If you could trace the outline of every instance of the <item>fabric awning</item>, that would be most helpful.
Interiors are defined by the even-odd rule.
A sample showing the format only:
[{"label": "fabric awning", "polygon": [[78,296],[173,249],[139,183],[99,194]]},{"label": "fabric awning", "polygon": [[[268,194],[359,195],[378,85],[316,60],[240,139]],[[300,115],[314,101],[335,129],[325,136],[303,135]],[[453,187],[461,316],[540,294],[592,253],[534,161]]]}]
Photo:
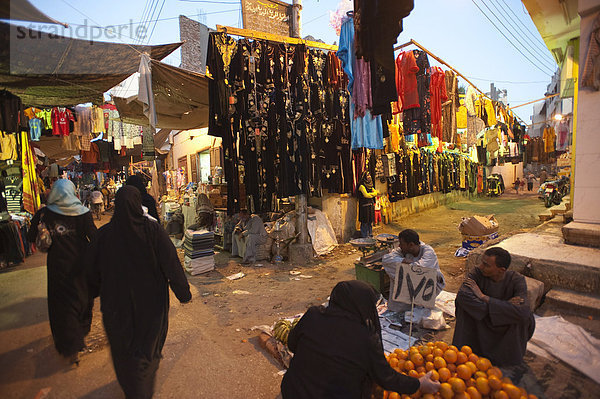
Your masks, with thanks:
[{"label": "fabric awning", "polygon": [[25,105],[42,107],[74,105],[89,102],[100,104],[103,102],[103,93],[116,85],[138,70],[141,53],[148,53],[152,59],[161,60],[180,47],[181,43],[176,43],[152,46],[145,46],[91,41],[71,38],[30,30],[21,26],[0,23],[0,87],[20,97]]},{"label": "fabric awning", "polygon": [[[165,64],[152,59],[151,63],[152,85],[157,116],[157,128],[177,130],[181,130],[208,127],[208,107],[209,103],[208,92],[208,78],[204,75]],[[136,96],[128,98],[113,97],[121,118],[125,122],[144,126],[148,126],[148,118],[144,115],[142,103],[138,100]]]},{"label": "fabric awning", "polygon": [[53,19],[42,12],[27,0],[0,0],[0,19],[24,21],[37,22],[56,24],[66,26],[68,25]]}]

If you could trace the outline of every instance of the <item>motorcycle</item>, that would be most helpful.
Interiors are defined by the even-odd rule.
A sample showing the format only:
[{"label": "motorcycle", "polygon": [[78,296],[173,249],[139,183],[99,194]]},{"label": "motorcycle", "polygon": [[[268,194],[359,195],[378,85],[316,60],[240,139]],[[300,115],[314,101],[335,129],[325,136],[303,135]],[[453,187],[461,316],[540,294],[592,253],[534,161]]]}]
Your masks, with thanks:
[{"label": "motorcycle", "polygon": [[563,197],[569,193],[570,187],[569,178],[563,175],[561,178],[553,181],[549,181],[542,184],[538,191],[538,197],[544,200],[544,205],[548,208],[554,205],[559,205],[561,202]]}]

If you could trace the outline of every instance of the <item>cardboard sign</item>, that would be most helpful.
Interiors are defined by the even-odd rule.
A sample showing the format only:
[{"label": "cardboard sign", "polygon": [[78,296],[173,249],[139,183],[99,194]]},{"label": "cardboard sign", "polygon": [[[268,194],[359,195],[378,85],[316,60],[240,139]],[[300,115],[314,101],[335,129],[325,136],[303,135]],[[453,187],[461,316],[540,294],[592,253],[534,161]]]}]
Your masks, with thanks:
[{"label": "cardboard sign", "polygon": [[403,263],[399,263],[396,270],[394,285],[392,292],[391,300],[409,304],[414,300],[414,305],[433,309],[435,306],[437,274],[437,270],[430,268]]}]

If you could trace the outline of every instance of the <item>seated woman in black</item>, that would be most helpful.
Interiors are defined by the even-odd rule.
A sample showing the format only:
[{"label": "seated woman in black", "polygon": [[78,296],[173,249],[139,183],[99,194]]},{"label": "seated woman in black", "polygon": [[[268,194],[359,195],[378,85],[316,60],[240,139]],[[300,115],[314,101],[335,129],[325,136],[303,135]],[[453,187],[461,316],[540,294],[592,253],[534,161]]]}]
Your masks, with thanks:
[{"label": "seated woman in black", "polygon": [[337,284],[332,291],[328,307],[310,307],[289,335],[288,345],[294,356],[281,384],[281,391],[284,399],[301,398],[341,398],[348,399],[371,398],[373,383],[377,383],[386,390],[402,393],[412,394],[420,388],[422,393],[435,393],[439,388],[439,382],[430,380],[431,373],[418,379],[398,373],[389,366],[384,355],[381,337],[381,330],[376,305],[379,295],[371,285],[360,281],[345,281]]}]

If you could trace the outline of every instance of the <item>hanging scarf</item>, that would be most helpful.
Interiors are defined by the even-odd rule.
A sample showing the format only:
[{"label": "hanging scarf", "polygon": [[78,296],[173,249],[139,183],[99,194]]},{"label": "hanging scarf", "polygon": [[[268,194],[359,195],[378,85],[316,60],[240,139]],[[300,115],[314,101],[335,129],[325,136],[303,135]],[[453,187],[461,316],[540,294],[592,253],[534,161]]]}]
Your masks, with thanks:
[{"label": "hanging scarf", "polygon": [[88,208],[84,206],[76,195],[76,189],[74,184],[68,179],[58,179],[53,185],[47,201],[47,208],[56,213],[67,216],[78,216],[90,212]]},{"label": "hanging scarf", "polygon": [[39,209],[41,203],[40,201],[39,190],[37,184],[37,177],[35,167],[35,159],[30,148],[28,135],[24,130],[21,133],[22,164],[23,176],[22,183],[23,181],[23,206],[26,211],[33,214]]}]

